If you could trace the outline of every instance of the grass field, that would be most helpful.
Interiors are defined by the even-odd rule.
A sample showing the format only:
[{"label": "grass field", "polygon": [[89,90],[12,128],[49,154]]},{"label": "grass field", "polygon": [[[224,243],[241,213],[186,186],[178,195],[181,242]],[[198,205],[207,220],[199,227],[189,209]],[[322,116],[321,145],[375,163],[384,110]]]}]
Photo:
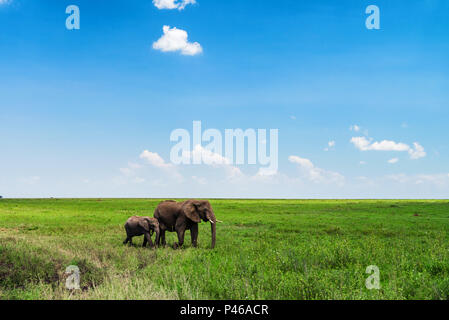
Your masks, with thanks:
[{"label": "grass field", "polygon": [[[217,225],[217,247],[210,251],[210,225],[204,223],[200,224],[199,249],[190,247],[190,236],[187,231],[185,248],[176,251],[169,247],[156,249],[141,248],[142,238],[134,238],[135,247],[128,247],[121,244],[125,237],[123,225],[128,217],[134,215],[152,215],[159,200],[137,199],[18,200],[4,199],[0,201],[0,299],[449,299],[449,201],[306,200],[211,200],[217,218],[224,222]],[[71,292],[65,288],[64,271],[68,265],[77,265],[81,271],[81,290]],[[380,268],[381,290],[369,290],[365,288],[366,267],[374,264]],[[172,244],[176,239],[175,233],[167,233],[167,243]]]}]

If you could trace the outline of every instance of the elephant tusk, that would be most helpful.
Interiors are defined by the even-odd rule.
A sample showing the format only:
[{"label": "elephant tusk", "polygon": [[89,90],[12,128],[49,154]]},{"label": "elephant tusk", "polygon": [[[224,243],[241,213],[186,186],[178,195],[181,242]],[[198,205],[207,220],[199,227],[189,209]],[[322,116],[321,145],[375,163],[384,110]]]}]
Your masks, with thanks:
[{"label": "elephant tusk", "polygon": [[217,219],[216,222],[221,223],[223,223],[223,221]]},{"label": "elephant tusk", "polygon": [[211,224],[213,224],[215,223],[210,219],[209,220]]}]

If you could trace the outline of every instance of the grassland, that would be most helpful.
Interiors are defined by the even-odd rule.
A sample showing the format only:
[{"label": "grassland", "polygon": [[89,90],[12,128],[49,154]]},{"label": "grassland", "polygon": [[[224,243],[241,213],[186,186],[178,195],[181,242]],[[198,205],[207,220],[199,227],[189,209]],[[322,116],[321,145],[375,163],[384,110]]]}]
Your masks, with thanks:
[{"label": "grassland", "polygon": [[[199,249],[191,248],[188,233],[185,248],[176,251],[169,247],[156,249],[138,247],[143,239],[135,238],[135,247],[123,246],[124,235],[123,224],[128,217],[134,215],[151,215],[159,200],[139,199],[71,199],[23,200],[1,199],[0,204],[0,299],[449,299],[449,201],[299,200],[211,200],[218,219],[223,220],[217,227],[217,247],[210,251],[210,228],[208,224],[200,223]],[[74,292],[65,289],[64,270],[69,265],[77,265],[81,271],[81,289]],[[381,290],[369,290],[365,288],[366,268],[371,264],[380,268]],[[167,233],[167,241],[170,245],[176,240],[175,233]]]}]

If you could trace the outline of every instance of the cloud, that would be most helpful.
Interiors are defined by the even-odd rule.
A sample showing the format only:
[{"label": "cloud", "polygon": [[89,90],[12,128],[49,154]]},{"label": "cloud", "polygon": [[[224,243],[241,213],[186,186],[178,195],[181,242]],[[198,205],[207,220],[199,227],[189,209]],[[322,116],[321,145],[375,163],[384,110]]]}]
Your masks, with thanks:
[{"label": "cloud", "polygon": [[[169,177],[178,182],[183,182],[183,177],[178,171],[178,167],[170,163],[165,162],[163,158],[158,153],[145,150],[140,154],[139,158],[143,160],[143,163],[128,162],[127,167],[121,168],[119,170],[123,176],[117,178],[116,182],[123,185],[129,183],[129,182],[139,184],[149,181],[154,184],[157,176],[168,178]],[[150,166],[154,170],[147,170]]]},{"label": "cloud", "polygon": [[151,165],[158,168],[171,168],[173,165],[169,163],[165,163],[163,159],[158,153],[154,153],[147,150],[145,150],[141,153],[140,158],[145,160]]},{"label": "cloud", "polygon": [[184,158],[197,159],[201,159],[203,164],[216,168],[222,168],[225,170],[227,178],[230,179],[238,178],[244,176],[240,169],[232,165],[230,161],[226,158],[219,154],[211,151],[204,148],[200,145],[196,145],[192,152],[188,151],[183,152],[182,156]]},{"label": "cloud", "polygon": [[161,10],[164,9],[168,9],[170,10],[174,9],[183,10],[187,5],[192,4],[192,5],[196,3],[196,0],[153,0],[153,2],[154,6]]},{"label": "cloud", "polygon": [[389,162],[387,163],[391,164],[395,164],[400,161],[399,160],[398,158],[393,158],[387,161]]},{"label": "cloud", "polygon": [[330,171],[325,170],[317,167],[308,159],[307,159],[292,155],[287,159],[292,163],[298,164],[303,175],[309,180],[316,183],[328,182],[332,183],[336,183],[340,185],[344,184],[344,180],[345,180],[344,176],[338,173]]},{"label": "cloud", "polygon": [[328,143],[328,147],[327,147],[323,150],[326,151],[326,152],[335,147],[336,143],[335,141],[329,141]]},{"label": "cloud", "polygon": [[267,168],[263,167],[259,169],[257,173],[253,176],[249,176],[244,174],[239,168],[233,165],[231,161],[225,157],[219,154],[206,149],[200,145],[196,145],[192,152],[188,151],[183,152],[182,156],[185,160],[185,162],[190,163],[192,159],[200,159],[203,164],[210,167],[215,168],[223,169],[225,173],[227,180],[237,180],[241,182],[245,179],[259,178],[264,177],[262,178],[272,177],[278,174],[277,169]]},{"label": "cloud", "polygon": [[0,5],[8,4],[13,1],[11,0],[0,0]]},{"label": "cloud", "polygon": [[368,136],[368,130],[364,129],[362,132],[362,127],[358,125],[351,125],[349,129],[351,130],[349,131],[359,132],[364,135],[367,136]]},{"label": "cloud", "polygon": [[162,51],[163,52],[174,52],[179,51],[182,55],[186,55],[193,56],[202,53],[203,50],[201,46],[198,42],[193,42],[195,43],[188,42],[188,35],[186,31],[179,29],[175,27],[171,28],[167,25],[163,27],[163,36],[155,42],[153,44],[153,49]]},{"label": "cloud", "polygon": [[409,149],[408,151],[411,158],[412,159],[418,159],[422,158],[426,156],[426,151],[425,153],[424,149],[419,143],[415,142],[414,145],[414,149]]},{"label": "cloud", "polygon": [[226,158],[219,154],[206,149],[200,145],[196,145],[193,151],[194,152],[185,152],[184,151],[183,156],[191,157],[194,159],[200,159],[207,165],[213,166],[218,167],[216,166],[231,165],[230,161]]},{"label": "cloud", "polygon": [[414,149],[408,145],[404,143],[399,143],[392,141],[388,140],[384,140],[380,142],[372,142],[372,139],[368,139],[365,137],[353,137],[350,141],[355,147],[361,151],[385,151],[408,152],[411,159],[417,159],[425,157],[426,153],[423,148],[419,143],[415,142],[414,145]]},{"label": "cloud", "polygon": [[375,142],[373,143],[365,137],[353,137],[350,142],[353,143],[356,148],[362,151],[407,151],[411,148],[407,145],[402,143],[397,143],[393,141],[384,140],[380,142]]},{"label": "cloud", "polygon": [[259,168],[258,172],[256,174],[257,177],[268,177],[273,176],[278,174],[278,170],[276,170],[269,168]]}]

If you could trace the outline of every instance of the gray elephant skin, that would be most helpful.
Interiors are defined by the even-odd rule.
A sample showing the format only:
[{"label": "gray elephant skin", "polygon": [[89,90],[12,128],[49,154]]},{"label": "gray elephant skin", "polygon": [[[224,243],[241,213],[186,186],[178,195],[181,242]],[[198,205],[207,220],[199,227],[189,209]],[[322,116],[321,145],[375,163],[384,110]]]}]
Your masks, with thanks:
[{"label": "gray elephant skin", "polygon": [[127,236],[123,244],[127,244],[129,242],[132,246],[132,237],[144,235],[143,248],[147,245],[148,241],[151,247],[155,247],[151,239],[153,232],[156,234],[155,242],[156,246],[159,243],[160,231],[159,223],[157,219],[149,217],[144,217],[134,216],[129,218],[126,222],[124,226]]},{"label": "gray elephant skin", "polygon": [[197,247],[198,231],[198,224],[202,221],[211,223],[211,244],[212,250],[215,246],[216,238],[216,224],[217,220],[214,212],[208,200],[189,200],[181,202],[177,202],[172,200],[168,200],[160,203],[155,210],[154,217],[159,221],[160,233],[160,239],[162,245],[166,245],[165,236],[165,231],[176,232],[178,237],[178,243],[173,244],[175,248],[182,246],[184,242],[185,231],[190,230],[192,246]]}]

